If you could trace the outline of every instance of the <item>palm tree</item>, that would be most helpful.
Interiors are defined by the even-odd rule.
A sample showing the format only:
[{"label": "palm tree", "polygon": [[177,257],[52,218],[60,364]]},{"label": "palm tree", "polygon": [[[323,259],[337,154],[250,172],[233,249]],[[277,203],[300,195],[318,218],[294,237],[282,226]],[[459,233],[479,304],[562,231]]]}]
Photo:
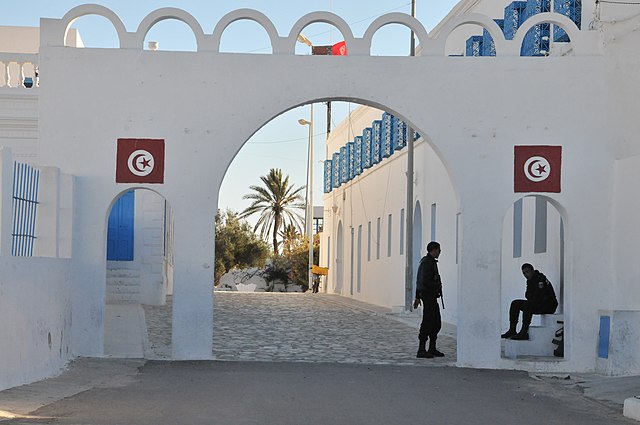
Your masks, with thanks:
[{"label": "palm tree", "polygon": [[300,193],[306,186],[295,189],[293,185],[289,185],[289,176],[283,177],[282,169],[271,169],[268,175],[260,177],[265,186],[249,186],[253,192],[242,197],[253,201],[251,205],[240,213],[241,219],[258,212],[260,216],[254,228],[254,232],[260,228],[260,236],[265,239],[271,234],[274,254],[278,254],[278,244],[277,237],[280,230],[288,224],[300,229],[301,215],[294,210],[305,208],[304,199]]},{"label": "palm tree", "polygon": [[279,234],[282,238],[283,252],[286,253],[290,253],[293,249],[294,246],[300,237],[300,234],[294,225],[289,224],[284,227],[284,230]]}]

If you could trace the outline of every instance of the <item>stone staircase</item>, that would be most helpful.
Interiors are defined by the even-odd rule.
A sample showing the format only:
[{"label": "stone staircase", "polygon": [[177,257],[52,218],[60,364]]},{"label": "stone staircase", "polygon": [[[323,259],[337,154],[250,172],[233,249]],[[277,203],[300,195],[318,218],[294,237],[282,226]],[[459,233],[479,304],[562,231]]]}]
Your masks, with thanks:
[{"label": "stone staircase", "polygon": [[140,272],[138,269],[126,268],[107,268],[107,273],[106,300],[107,304],[132,304],[139,303],[140,297]]}]

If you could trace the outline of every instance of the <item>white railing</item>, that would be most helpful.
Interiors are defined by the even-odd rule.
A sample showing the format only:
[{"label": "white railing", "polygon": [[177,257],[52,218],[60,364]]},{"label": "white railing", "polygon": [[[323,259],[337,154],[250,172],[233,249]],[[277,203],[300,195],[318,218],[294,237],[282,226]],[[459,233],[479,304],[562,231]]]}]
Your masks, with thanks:
[{"label": "white railing", "polygon": [[0,88],[11,88],[20,89],[39,87],[38,62],[38,54],[24,54],[0,53]]}]

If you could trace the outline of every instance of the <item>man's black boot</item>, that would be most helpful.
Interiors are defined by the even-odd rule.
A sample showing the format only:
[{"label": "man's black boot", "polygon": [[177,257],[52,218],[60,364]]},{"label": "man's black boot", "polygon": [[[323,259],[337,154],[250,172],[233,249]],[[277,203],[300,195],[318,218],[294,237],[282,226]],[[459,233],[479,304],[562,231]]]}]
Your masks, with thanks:
[{"label": "man's black boot", "polygon": [[426,340],[420,340],[419,343],[419,348],[416,357],[419,358],[433,358],[434,356],[426,351]]},{"label": "man's black boot", "polygon": [[432,355],[434,357],[445,357],[444,353],[441,352],[436,349],[436,340],[432,338],[431,338],[429,342],[429,348],[427,352],[427,353]]},{"label": "man's black boot", "polygon": [[529,340],[528,329],[522,329],[520,332],[510,338],[510,339],[515,340]]},{"label": "man's black boot", "polygon": [[508,339],[516,335],[517,334],[516,329],[516,327],[517,323],[511,323],[510,326],[509,330],[501,335],[501,338]]}]

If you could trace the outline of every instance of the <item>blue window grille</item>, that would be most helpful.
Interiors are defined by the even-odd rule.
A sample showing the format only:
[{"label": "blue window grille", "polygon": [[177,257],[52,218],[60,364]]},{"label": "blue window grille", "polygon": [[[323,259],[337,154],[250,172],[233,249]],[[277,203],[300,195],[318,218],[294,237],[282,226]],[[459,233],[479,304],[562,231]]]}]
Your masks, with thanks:
[{"label": "blue window grille", "polygon": [[114,204],[111,210],[108,222],[107,243],[107,260],[114,261],[134,261],[134,231],[135,209],[135,192],[131,190],[122,195]]},{"label": "blue window grille", "polygon": [[391,114],[384,112],[382,118],[382,156],[386,158],[390,156],[394,153],[394,148],[393,135],[395,134],[396,120]]},{"label": "blue window grille", "polygon": [[508,40],[512,40],[515,34],[525,20],[525,16],[524,12],[526,7],[526,1],[514,1],[505,8],[504,15],[503,31],[506,39]]},{"label": "blue window grille", "polygon": [[369,168],[373,165],[372,160],[372,128],[368,127],[363,130],[363,144],[362,161],[362,165],[363,169]]},{"label": "blue window grille", "polygon": [[405,147],[407,143],[407,126],[405,122],[398,119],[396,123],[396,134],[394,139],[395,141],[394,150],[399,150]]},{"label": "blue window grille", "polygon": [[372,130],[373,128],[372,135],[372,163],[375,164],[379,163],[382,159],[381,150],[382,152],[381,139],[381,128],[382,124],[381,120],[374,120],[372,124]]},{"label": "blue window grille", "polygon": [[[581,28],[581,0],[554,0],[554,10],[555,12],[566,16],[576,24],[579,29]],[[554,28],[554,42],[566,42],[570,41],[567,33],[560,27],[556,25]]]},{"label": "blue window grille", "polygon": [[341,184],[347,182],[348,180],[348,154],[347,147],[343,145],[340,149],[340,180]]},{"label": "blue window grille", "polygon": [[324,161],[324,193],[330,193],[332,189],[332,160],[328,159]]},{"label": "blue window grille", "polygon": [[337,152],[333,154],[332,161],[332,188],[336,188],[340,187],[341,183],[340,172],[340,154]]},{"label": "blue window grille", "polygon": [[36,214],[38,203],[38,192],[40,171],[27,164],[14,162],[13,188],[12,211],[12,256],[32,256],[35,237]]},{"label": "blue window grille", "polygon": [[472,36],[467,39],[466,44],[466,51],[465,56],[482,56],[482,50],[483,36]]},{"label": "blue window grille", "polygon": [[[528,31],[524,38],[523,44],[521,48],[521,56],[547,56],[549,51],[550,29],[550,23],[544,23],[535,26]],[[550,0],[527,0],[527,4],[525,8],[525,20],[537,14],[550,11]]]},{"label": "blue window grille", "polygon": [[348,180],[352,180],[355,175],[355,146],[354,142],[348,142],[347,145],[348,162],[347,167],[348,165],[348,170],[347,174]]},{"label": "blue window grille", "polygon": [[[496,56],[495,44],[493,39],[489,32],[485,29],[483,29],[482,53],[481,56]],[[502,30],[504,26],[504,19],[495,19],[495,21]]]},{"label": "blue window grille", "polygon": [[355,148],[355,152],[354,173],[356,176],[361,174],[363,169],[362,164],[363,141],[363,136],[357,136],[354,138]]}]

